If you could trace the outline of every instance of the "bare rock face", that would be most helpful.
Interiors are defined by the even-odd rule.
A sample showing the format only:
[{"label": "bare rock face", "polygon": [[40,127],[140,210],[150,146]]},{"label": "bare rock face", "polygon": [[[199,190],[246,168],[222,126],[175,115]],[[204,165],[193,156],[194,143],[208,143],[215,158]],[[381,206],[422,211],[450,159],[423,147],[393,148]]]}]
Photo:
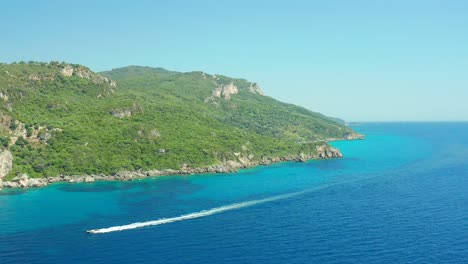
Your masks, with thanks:
[{"label": "bare rock face", "polygon": [[362,140],[366,137],[364,135],[354,132],[349,132],[345,134],[344,137],[347,140]]},{"label": "bare rock face", "polygon": [[96,180],[94,178],[90,176],[86,176],[84,180],[84,182],[88,183],[93,182]]},{"label": "bare rock face", "polygon": [[[115,81],[109,79],[103,76],[94,73],[90,70],[82,66],[65,65],[61,70],[60,73],[65,77],[77,76],[81,78],[87,79],[97,84],[106,84],[115,89],[116,85]],[[113,94],[113,89],[112,92]]]},{"label": "bare rock face", "polygon": [[238,94],[239,90],[238,90],[237,86],[236,86],[232,83],[229,84],[224,86],[223,87],[222,96],[227,100],[229,100],[233,94]]},{"label": "bare rock face", "polygon": [[12,153],[8,150],[4,149],[6,150],[1,151],[0,154],[0,179],[4,178],[7,174],[11,171],[13,163],[13,157]]},{"label": "bare rock face", "polygon": [[232,95],[240,93],[238,87],[231,82],[230,84],[226,85],[220,85],[213,90],[212,92],[212,96],[209,98],[206,99],[224,98],[226,100],[230,100],[231,96]]},{"label": "bare rock face", "polygon": [[[239,94],[240,90],[236,85],[232,82],[228,84],[219,84],[218,86],[217,82],[213,82],[217,85],[212,91],[212,95],[204,99],[205,103],[212,103],[218,106],[219,105],[218,100],[222,98],[226,100],[230,100],[233,95]],[[250,83],[250,85],[248,88],[248,92],[259,95],[264,95],[264,94],[259,85],[255,83]],[[247,88],[240,88],[246,90],[247,92]],[[236,108],[236,105],[231,106],[235,108]],[[207,77],[205,76],[207,75],[202,75],[202,78],[204,78],[203,76]]]},{"label": "bare rock face", "polygon": [[255,83],[251,83],[249,89],[250,92],[255,94],[264,95],[264,94],[259,85]]},{"label": "bare rock face", "polygon": [[6,188],[16,188],[20,187],[18,183],[16,182],[10,181],[6,181],[8,182],[3,182],[3,186],[1,187]]},{"label": "bare rock face", "polygon": [[72,66],[68,65],[64,67],[61,71],[62,75],[66,77],[71,77],[73,74],[74,70]]},{"label": "bare rock face", "polygon": [[216,88],[212,91],[212,97],[221,98],[222,91],[222,87],[221,86]]},{"label": "bare rock face", "polygon": [[4,94],[1,90],[0,93],[0,99],[1,99],[6,102],[7,100],[8,102],[9,97],[7,93],[5,92]]},{"label": "bare rock face", "polygon": [[19,184],[19,186],[24,188],[28,187],[29,181],[29,177],[28,175],[24,173],[25,174],[23,174],[19,177],[15,177],[14,180],[15,181]]},{"label": "bare rock face", "polygon": [[132,116],[132,113],[130,109],[115,109],[111,111],[110,110],[111,115],[118,118],[123,118]]},{"label": "bare rock face", "polygon": [[124,118],[133,116],[140,113],[143,113],[144,111],[143,107],[141,106],[137,103],[133,103],[133,105],[132,106],[128,108],[124,108],[114,109],[110,111],[110,114],[115,117],[120,118]]},{"label": "bare rock face", "polygon": [[46,180],[44,179],[40,179],[30,178],[27,183],[27,188],[33,188],[46,186],[48,184]]},{"label": "bare rock face", "polygon": [[342,158],[343,156],[341,152],[339,150],[328,145],[320,145],[322,146],[317,146],[318,159],[319,158],[323,159],[338,158]]},{"label": "bare rock face", "polygon": [[250,160],[248,158],[244,157],[239,157],[238,159],[241,164],[245,166],[249,166],[250,164]]},{"label": "bare rock face", "polygon": [[47,179],[41,178],[29,178],[29,176],[25,173],[24,173],[20,176],[18,176],[14,178],[10,181],[4,182],[3,187],[8,188],[33,188],[42,187],[48,185]]}]

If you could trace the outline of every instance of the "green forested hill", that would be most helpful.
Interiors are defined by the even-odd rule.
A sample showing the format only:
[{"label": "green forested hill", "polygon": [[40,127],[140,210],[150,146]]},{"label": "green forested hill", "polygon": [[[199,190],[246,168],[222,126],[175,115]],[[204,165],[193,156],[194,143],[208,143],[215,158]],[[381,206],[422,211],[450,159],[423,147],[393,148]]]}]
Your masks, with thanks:
[{"label": "green forested hill", "polygon": [[56,62],[46,63],[26,63],[0,64],[0,138],[4,148],[8,148],[14,155],[13,169],[8,177],[12,177],[18,173],[26,173],[34,177],[99,173],[110,174],[120,171],[159,169],[187,167],[201,167],[244,158],[257,162],[263,157],[277,157],[315,151],[317,142],[332,138],[337,139],[353,137],[353,132],[336,120],[294,105],[282,103],[263,94],[259,86],[246,80],[206,74],[202,72],[179,73],[157,68],[131,66],[97,74],[83,66]]}]

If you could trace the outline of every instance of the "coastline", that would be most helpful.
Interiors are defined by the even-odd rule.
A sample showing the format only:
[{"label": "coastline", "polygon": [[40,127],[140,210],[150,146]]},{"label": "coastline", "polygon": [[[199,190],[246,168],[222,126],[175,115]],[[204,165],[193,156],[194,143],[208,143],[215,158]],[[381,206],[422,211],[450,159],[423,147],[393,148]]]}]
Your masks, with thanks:
[{"label": "coastline", "polygon": [[[52,177],[38,178],[30,178],[25,174],[14,178],[10,181],[0,181],[0,192],[3,189],[20,188],[35,188],[44,187],[50,184],[59,182],[76,183],[91,183],[97,181],[129,181],[151,177],[178,175],[190,175],[212,173],[229,173],[236,172],[240,169],[250,168],[260,166],[265,166],[276,163],[292,161],[297,162],[305,162],[309,160],[331,159],[343,157],[342,153],[337,149],[327,144],[317,147],[317,152],[308,154],[300,153],[296,155],[291,155],[279,157],[264,157],[259,161],[251,161],[247,159],[240,159],[236,161],[229,160],[220,164],[197,168],[193,168],[185,167],[178,170],[174,169],[153,170],[143,171],[126,171],[118,172],[114,175],[97,174],[73,175],[64,175]],[[350,140],[363,139],[361,138],[356,138],[352,139],[343,139],[346,141]]]}]

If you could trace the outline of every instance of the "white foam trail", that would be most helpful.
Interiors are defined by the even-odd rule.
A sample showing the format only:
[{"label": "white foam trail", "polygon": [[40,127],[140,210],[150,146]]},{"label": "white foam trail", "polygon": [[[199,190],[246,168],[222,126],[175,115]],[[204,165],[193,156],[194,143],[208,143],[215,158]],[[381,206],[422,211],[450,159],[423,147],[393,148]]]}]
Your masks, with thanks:
[{"label": "white foam trail", "polygon": [[130,224],[105,228],[89,230],[86,232],[95,234],[100,233],[106,233],[134,229],[143,227],[160,225],[165,224],[186,220],[204,217],[228,211],[252,206],[256,205],[275,201],[289,198],[300,195],[313,190],[321,189],[320,186],[319,188],[311,189],[270,197],[263,199],[254,200],[238,203],[228,205],[201,211],[170,218],[163,218],[161,219],[143,222],[139,222]]}]

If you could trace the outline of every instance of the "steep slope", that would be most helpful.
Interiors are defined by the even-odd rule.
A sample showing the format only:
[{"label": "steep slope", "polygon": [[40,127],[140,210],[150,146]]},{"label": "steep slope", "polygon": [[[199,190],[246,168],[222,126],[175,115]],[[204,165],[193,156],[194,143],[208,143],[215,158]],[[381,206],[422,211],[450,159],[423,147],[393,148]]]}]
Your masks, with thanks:
[{"label": "steep slope", "polygon": [[336,119],[325,116],[291,104],[285,104],[265,95],[257,84],[241,79],[237,79],[216,75],[211,75],[201,72],[180,73],[146,67],[131,66],[101,73],[101,74],[119,82],[121,92],[134,94],[139,92],[143,94],[150,92],[161,99],[160,102],[164,103],[164,98],[168,96],[172,97],[169,101],[181,104],[189,104],[196,107],[205,114],[227,124],[252,132],[282,139],[302,141],[318,141],[333,138],[343,138],[345,133],[353,132]]},{"label": "steep slope", "polygon": [[23,173],[35,177],[92,174],[112,174],[122,171],[192,168],[231,163],[244,165],[262,163],[282,157],[316,158],[331,148],[321,141],[331,139],[349,139],[358,136],[352,130],[332,119],[297,106],[282,103],[264,95],[258,85],[245,80],[205,74],[201,72],[179,73],[157,68],[131,66],[97,74],[80,65],[53,62],[44,63],[0,64],[0,137],[4,150],[13,152],[13,168],[7,178]]}]

